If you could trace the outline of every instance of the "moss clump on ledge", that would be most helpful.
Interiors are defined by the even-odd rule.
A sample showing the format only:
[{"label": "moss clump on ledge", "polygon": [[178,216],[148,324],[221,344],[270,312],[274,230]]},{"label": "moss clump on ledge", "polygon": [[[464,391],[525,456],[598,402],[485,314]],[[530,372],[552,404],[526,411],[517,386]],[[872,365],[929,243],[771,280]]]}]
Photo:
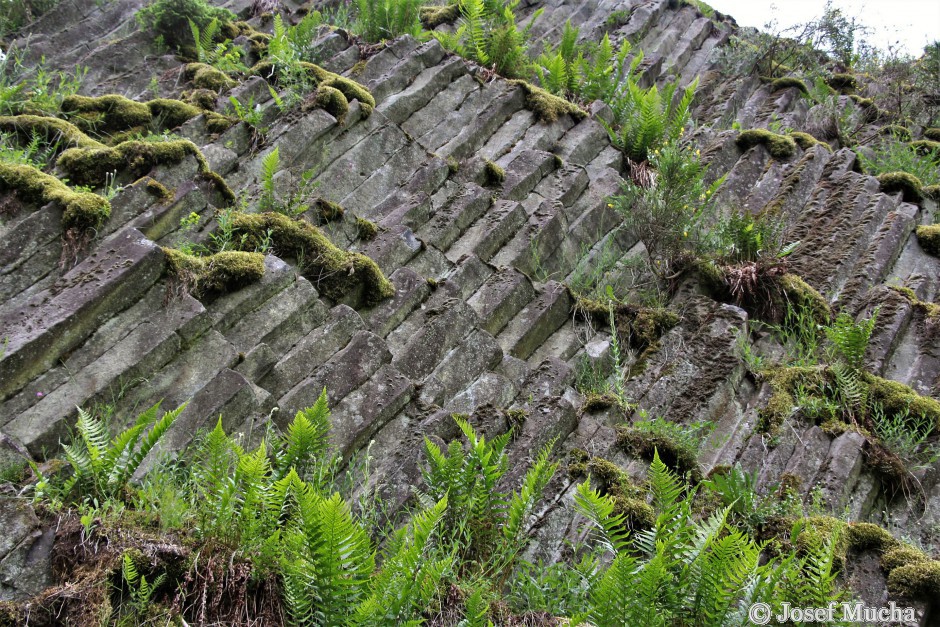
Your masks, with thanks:
[{"label": "moss clump on ledge", "polygon": [[318,90],[323,87],[333,88],[341,93],[345,98],[347,103],[353,100],[358,100],[365,116],[370,116],[376,105],[375,99],[366,87],[352,80],[329,71],[315,64],[300,61],[299,65],[306,70],[307,74],[315,78],[318,84]]},{"label": "moss clump on ledge", "polygon": [[940,561],[931,560],[898,567],[890,572],[888,579],[888,589],[892,594],[913,599],[935,601],[940,597]]},{"label": "moss clump on ledge", "polygon": [[378,235],[379,229],[378,225],[374,222],[357,216],[356,221],[358,238],[363,241],[371,241]]},{"label": "moss clump on ledge", "polygon": [[854,93],[857,88],[857,80],[855,76],[851,74],[841,73],[837,73],[828,78],[825,82],[833,89],[844,95],[848,95]]},{"label": "moss clump on ledge", "polygon": [[0,131],[14,133],[22,140],[30,141],[34,135],[39,136],[51,143],[57,141],[70,148],[103,148],[103,144],[89,137],[74,125],[64,120],[48,117],[29,115],[21,115],[17,116],[0,116]]},{"label": "moss clump on ledge", "polygon": [[807,87],[803,81],[794,77],[784,77],[773,80],[770,85],[771,92],[775,92],[783,89],[792,88],[797,88],[803,93],[808,93]]},{"label": "moss clump on ledge", "polygon": [[550,123],[567,114],[576,120],[587,118],[587,112],[575,104],[552,94],[523,80],[516,79],[508,81],[522,88],[526,97],[526,107],[535,113],[540,121]]},{"label": "moss clump on ledge", "polygon": [[202,109],[194,105],[179,100],[167,99],[154,99],[146,103],[152,117],[160,121],[163,128],[174,128],[179,126],[203,113]]},{"label": "moss clump on ledge", "polygon": [[930,185],[924,186],[921,190],[923,196],[936,202],[940,202],[940,184]]},{"label": "moss clump on ledge", "polygon": [[625,426],[617,428],[617,445],[628,454],[652,460],[656,451],[664,464],[683,474],[688,474],[693,482],[699,482],[702,477],[698,462],[696,449],[688,443],[670,435],[664,431],[655,431],[634,426]]},{"label": "moss clump on ledge", "polygon": [[923,131],[923,138],[931,141],[940,142],[940,128],[929,128]]},{"label": "moss clump on ledge", "polygon": [[[758,411],[759,420],[758,431],[773,434],[798,407],[795,397],[798,388],[802,388],[805,393],[815,397],[824,395],[827,384],[834,383],[835,377],[827,366],[814,367],[784,367],[769,369],[763,373],[772,390],[772,394],[766,406]],[[886,415],[896,415],[908,412],[912,415],[922,415],[934,425],[934,432],[940,431],[940,401],[918,394],[911,388],[901,383],[881,378],[869,373],[862,373],[861,382],[866,386],[869,400],[880,404]]]},{"label": "moss clump on ledge", "polygon": [[883,193],[891,193],[902,192],[902,199],[906,202],[916,203],[922,201],[922,182],[915,176],[906,172],[893,172],[882,174],[876,177]]},{"label": "moss clump on ledge", "polygon": [[926,156],[931,154],[936,155],[940,155],[940,142],[936,141],[922,139],[910,142],[909,147],[919,155]]},{"label": "moss clump on ledge", "polygon": [[363,290],[363,299],[366,304],[372,305],[394,295],[394,288],[373,260],[364,255],[339,249],[318,229],[304,220],[293,220],[284,215],[275,213],[237,214],[233,221],[233,239],[245,249],[253,250],[261,246],[262,241],[269,239],[276,253],[295,258],[302,262],[301,270],[323,294],[334,300],[339,300],[361,286]]},{"label": "moss clump on ledge", "polygon": [[97,97],[92,97],[73,95],[64,99],[60,109],[73,123],[85,132],[96,132],[100,134],[108,134],[148,125],[151,121],[152,115],[149,106],[118,95],[112,95]]},{"label": "moss clump on ledge", "polygon": [[932,318],[940,318],[940,305],[933,303],[920,300],[911,288],[899,286],[889,286],[889,289],[905,297],[914,308],[922,311],[928,316]]},{"label": "moss clump on ledge", "polygon": [[789,137],[803,150],[808,150],[817,145],[821,145],[830,152],[832,151],[831,147],[826,143],[819,140],[812,135],[811,134],[799,131],[796,131],[789,133]]},{"label": "moss clump on ledge", "polygon": [[167,258],[167,271],[180,283],[184,290],[196,297],[201,297],[211,293],[223,293],[232,291],[261,279],[264,274],[264,255],[259,253],[235,251],[223,251],[207,257],[200,257],[187,254],[175,249],[162,248]]},{"label": "moss clump on ledge", "polygon": [[190,63],[185,68],[184,75],[196,88],[213,90],[219,92],[229,89],[237,85],[237,82],[232,79],[225,73],[209,65],[201,63]]},{"label": "moss clump on ledge", "polygon": [[454,23],[460,16],[460,10],[459,3],[454,3],[441,6],[424,6],[419,9],[419,17],[422,25],[427,29],[432,30],[441,25]]},{"label": "moss clump on ledge", "polygon": [[489,186],[501,184],[505,179],[505,170],[495,162],[485,159],[484,172],[485,185]]},{"label": "moss clump on ledge", "polygon": [[614,515],[622,515],[625,529],[650,529],[655,523],[655,511],[646,501],[644,492],[632,482],[629,476],[615,464],[601,457],[592,457],[583,449],[574,449],[569,454],[572,461],[568,464],[569,475],[573,478],[590,474],[594,483],[601,494],[612,498],[614,502]]},{"label": "moss clump on ledge", "polygon": [[343,93],[336,88],[321,84],[313,94],[305,100],[302,106],[302,111],[307,112],[316,108],[321,108],[334,117],[341,125],[344,120],[348,112],[349,106],[348,100]]},{"label": "moss clump on ledge", "polygon": [[752,129],[741,132],[736,140],[737,146],[743,150],[747,150],[757,145],[764,145],[773,157],[779,159],[788,159],[794,155],[797,147],[796,143],[792,138],[774,133],[763,129]]},{"label": "moss clump on ledge", "polygon": [[912,415],[922,415],[929,419],[934,426],[934,433],[940,432],[940,401],[929,397],[920,395],[907,385],[867,373],[863,374],[863,381],[868,384],[871,399],[880,403],[886,414],[898,414],[908,411]]},{"label": "moss clump on ledge", "polygon": [[826,324],[831,320],[832,314],[829,304],[823,296],[796,274],[786,273],[778,279],[784,297],[787,302],[801,308],[808,309],[812,314],[815,321],[820,324]]},{"label": "moss clump on ledge", "polygon": [[0,163],[0,191],[12,190],[17,192],[24,201],[39,204],[56,202],[64,208],[63,227],[67,230],[75,229],[80,231],[99,228],[110,216],[111,207],[107,199],[92,193],[74,191],[54,176],[48,175],[29,165],[23,165]]},{"label": "moss clump on ledge", "polygon": [[[677,325],[680,319],[676,313],[664,308],[655,308],[639,307],[616,302],[613,306],[613,312],[618,333],[623,341],[632,348],[639,350],[655,345],[662,335]],[[572,294],[575,301],[574,313],[577,318],[590,320],[600,328],[610,328],[610,307],[607,302],[578,297]]]},{"label": "moss clump on ledge", "polygon": [[924,225],[917,227],[916,232],[918,242],[925,252],[936,257],[940,257],[940,224],[934,224],[932,225]]},{"label": "moss clump on ledge", "polygon": [[[198,147],[189,140],[175,140],[162,142],[128,141],[112,147],[90,148],[74,148],[67,150],[60,155],[56,165],[66,173],[70,180],[82,185],[101,185],[109,173],[129,170],[136,176],[142,175],[157,165],[162,165],[179,163],[187,156],[195,157],[199,166],[199,172],[204,175],[211,173],[207,162]],[[225,196],[234,196],[229,189],[227,193],[220,189]]]},{"label": "moss clump on ledge", "polygon": [[889,124],[882,127],[879,132],[884,135],[892,135],[900,141],[907,142],[911,140],[912,136],[910,130],[903,126],[895,124]]},{"label": "moss clump on ledge", "polygon": [[312,203],[312,207],[319,221],[324,222],[328,222],[340,219],[344,216],[345,210],[341,205],[323,198],[318,198]]},{"label": "moss clump on ledge", "polygon": [[759,424],[757,428],[759,432],[771,434],[775,433],[794,410],[797,405],[794,395],[796,388],[801,385],[807,388],[821,388],[825,381],[823,369],[812,367],[791,367],[789,368],[777,368],[769,370],[763,373],[771,388],[772,394],[766,406],[758,411]]}]

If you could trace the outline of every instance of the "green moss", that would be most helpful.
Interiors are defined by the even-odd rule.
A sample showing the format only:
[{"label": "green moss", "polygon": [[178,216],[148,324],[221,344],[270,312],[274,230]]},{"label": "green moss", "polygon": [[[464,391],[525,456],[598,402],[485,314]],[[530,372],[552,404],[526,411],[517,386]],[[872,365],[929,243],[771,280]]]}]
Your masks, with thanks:
[{"label": "green moss", "polygon": [[149,125],[152,118],[150,108],[145,104],[139,103],[119,95],[112,94],[99,97],[90,97],[74,95],[64,98],[60,109],[73,123],[85,132],[95,132],[99,134],[109,134]]},{"label": "green moss", "polygon": [[161,122],[161,128],[167,128],[171,129],[180,126],[187,121],[200,115],[203,111],[198,107],[179,100],[167,99],[155,99],[146,103],[152,117]]},{"label": "green moss", "polygon": [[927,417],[934,425],[934,432],[940,431],[940,402],[933,398],[919,395],[910,387],[898,382],[885,379],[865,372],[863,379],[868,385],[871,400],[879,402],[887,414],[898,414],[907,411],[913,415],[921,415]]},{"label": "green moss", "polygon": [[655,521],[655,513],[651,506],[645,501],[645,497],[641,490],[634,485],[627,474],[616,465],[608,460],[598,457],[593,457],[585,464],[585,471],[590,474],[601,494],[611,497],[614,502],[614,515],[618,515],[623,517],[625,527],[629,529],[644,529],[651,528]]},{"label": "green moss", "polygon": [[215,134],[219,134],[224,132],[230,128],[236,123],[235,119],[211,111],[207,111],[203,114],[205,115],[206,130],[210,133]]},{"label": "green moss", "polygon": [[928,185],[923,187],[921,191],[923,196],[932,200],[936,202],[940,202],[940,184],[935,184],[933,185]]},{"label": "green moss", "polygon": [[747,150],[757,145],[764,145],[773,157],[779,159],[787,159],[793,156],[796,152],[796,143],[792,138],[774,133],[764,129],[752,129],[741,132],[736,140],[737,146],[743,150]]},{"label": "green moss", "polygon": [[379,229],[377,224],[369,220],[357,216],[356,220],[358,239],[365,241],[371,241],[377,236]]},{"label": "green moss", "polygon": [[79,231],[98,228],[109,218],[111,208],[107,199],[92,193],[74,191],[55,177],[44,173],[29,165],[9,164],[0,162],[0,188],[4,191],[16,191],[22,200],[39,205],[55,202],[63,207],[63,227],[67,230],[75,229]]},{"label": "green moss", "polygon": [[526,97],[526,107],[535,113],[540,121],[550,123],[567,114],[576,120],[580,120],[587,117],[587,112],[575,104],[569,101],[554,95],[526,81],[516,79],[509,82],[517,85],[523,89]]},{"label": "green moss", "polygon": [[374,98],[366,87],[350,79],[328,71],[314,64],[302,62],[300,64],[318,83],[318,87],[330,87],[336,89],[346,98],[347,102],[358,100],[364,113],[368,117],[374,109],[376,104]]},{"label": "green moss", "polygon": [[[680,319],[676,313],[664,308],[655,308],[639,307],[617,302],[613,309],[615,325],[624,342],[629,344],[632,349],[641,350],[656,343],[663,334],[677,325]],[[576,317],[591,320],[600,328],[608,328],[610,324],[610,309],[608,303],[574,295],[574,313]]]},{"label": "green moss", "polygon": [[879,131],[882,134],[887,135],[891,135],[898,139],[898,140],[906,142],[911,140],[912,136],[909,129],[903,126],[895,124],[889,124],[882,127]]},{"label": "green moss", "polygon": [[771,388],[772,394],[766,406],[758,411],[759,424],[758,431],[762,433],[774,434],[793,411],[796,406],[796,401],[794,395],[797,386],[802,385],[809,388],[821,388],[825,382],[825,375],[822,369],[814,367],[792,367],[788,368],[774,368],[763,373]]},{"label": "green moss", "polygon": [[441,6],[424,6],[420,8],[419,14],[422,25],[427,29],[432,30],[439,26],[456,22],[460,15],[459,3],[454,3]]},{"label": "green moss", "polygon": [[321,84],[314,93],[302,104],[302,111],[306,112],[316,108],[321,108],[334,117],[341,124],[348,112],[349,106],[348,101],[341,91],[333,87]]},{"label": "green moss", "polygon": [[505,172],[503,168],[496,163],[487,159],[485,160],[484,169],[485,184],[489,186],[492,185],[500,185],[505,179]]},{"label": "green moss", "polygon": [[922,156],[930,154],[940,155],[940,142],[923,139],[910,142],[909,147]]},{"label": "green moss", "polygon": [[790,76],[786,77],[778,78],[772,81],[770,87],[772,93],[783,89],[792,88],[798,88],[803,94],[808,92],[805,82],[795,77]]},{"label": "green moss", "polygon": [[208,165],[199,149],[189,140],[175,140],[162,142],[127,141],[113,147],[91,148],[72,148],[62,153],[57,162],[57,166],[65,172],[71,181],[83,185],[98,185],[103,184],[107,175],[116,171],[129,170],[138,177],[158,165],[179,163],[188,155],[196,156],[201,172],[208,172]]},{"label": "green moss", "polygon": [[921,563],[929,561],[929,558],[920,550],[909,545],[903,545],[895,540],[895,545],[885,552],[881,559],[881,566],[887,571],[891,571],[897,568],[913,564]]},{"label": "green moss", "polygon": [[940,224],[933,224],[931,225],[924,225],[917,227],[916,232],[918,242],[925,252],[934,256],[940,257]]},{"label": "green moss", "polygon": [[576,478],[586,475],[587,471],[587,464],[590,460],[590,455],[582,449],[576,448],[570,451],[568,455],[569,460],[567,464],[568,473],[571,478]]},{"label": "green moss", "polygon": [[903,200],[906,202],[918,203],[922,198],[922,182],[915,176],[906,172],[893,172],[879,175],[877,179],[880,185],[882,192],[889,193],[901,192]]},{"label": "green moss", "polygon": [[205,257],[193,256],[171,248],[162,248],[167,258],[167,269],[184,287],[187,291],[197,297],[204,296],[211,293],[223,293],[232,291],[261,279],[264,274],[264,255],[259,253],[235,251],[224,251]]},{"label": "green moss", "polygon": [[21,115],[17,116],[0,116],[0,131],[8,133],[15,133],[17,137],[24,141],[31,141],[33,136],[38,136],[50,143],[59,142],[69,148],[103,148],[103,144],[89,137],[74,125],[66,121],[55,118],[30,115]]},{"label": "green moss", "polygon": [[658,452],[663,463],[683,474],[689,474],[695,482],[701,480],[701,471],[698,464],[697,452],[694,448],[663,433],[656,433],[627,426],[617,428],[617,445],[629,454],[649,460],[653,459],[654,453]]},{"label": "green moss", "polygon": [[169,200],[173,198],[173,193],[166,187],[158,181],[150,177],[147,177],[146,182],[146,190],[151,194],[162,200]]},{"label": "green moss", "polygon": [[323,198],[318,198],[313,202],[312,207],[317,215],[318,219],[322,222],[328,222],[340,219],[344,216],[345,210],[341,205]]},{"label": "green moss", "polygon": [[826,83],[835,90],[844,95],[848,95],[854,93],[857,88],[857,80],[855,76],[851,74],[839,73],[833,75],[826,80]]},{"label": "green moss", "polygon": [[797,131],[789,132],[789,135],[800,148],[804,150],[808,150],[817,145],[821,145],[822,146],[831,152],[831,148],[827,143],[819,141],[813,136],[808,133]]},{"label": "green moss", "polygon": [[855,95],[849,95],[850,99],[857,105],[865,109],[874,108],[875,106],[874,100],[870,98],[863,98],[859,96]]},{"label": "green moss", "polygon": [[293,220],[281,214],[273,213],[259,214],[237,214],[233,221],[233,237],[244,249],[253,250],[259,247],[263,241],[269,238],[276,252],[282,255],[294,257],[302,262],[302,272],[315,283],[318,289],[329,298],[339,300],[357,288],[362,287],[364,300],[369,306],[394,295],[394,288],[374,261],[364,255],[339,249],[317,228],[303,220]]},{"label": "green moss", "polygon": [[349,71],[350,75],[359,77],[364,71],[367,66],[368,62],[366,59],[362,59],[355,63]]},{"label": "green moss", "polygon": [[940,128],[929,128],[923,131],[923,138],[931,141],[940,142]]},{"label": "green moss", "polygon": [[918,600],[933,602],[940,598],[940,561],[926,561],[899,567],[891,571],[888,580],[888,589],[891,594]]},{"label": "green moss", "polygon": [[214,90],[212,91],[220,92],[234,87],[237,83],[225,73],[209,65],[200,63],[190,63],[185,68],[184,75],[196,88]]},{"label": "green moss", "polygon": [[460,163],[456,158],[452,156],[448,156],[446,159],[447,164],[450,175],[454,175],[458,173],[460,168]]},{"label": "green moss", "polygon": [[587,395],[579,410],[584,413],[592,413],[614,407],[618,406],[618,399],[612,394],[607,393],[603,394],[592,393]]},{"label": "green moss", "polygon": [[846,530],[848,544],[851,549],[860,551],[867,550],[874,550],[879,552],[883,552],[892,549],[900,544],[887,530],[875,524],[863,522],[848,523]]},{"label": "green moss", "polygon": [[777,280],[787,303],[805,308],[812,312],[813,318],[820,324],[827,324],[831,319],[831,309],[825,298],[817,291],[796,274],[786,273]]},{"label": "green moss", "polygon": [[214,110],[218,96],[217,92],[210,89],[200,88],[182,92],[181,97],[182,101],[193,105],[205,110]]}]

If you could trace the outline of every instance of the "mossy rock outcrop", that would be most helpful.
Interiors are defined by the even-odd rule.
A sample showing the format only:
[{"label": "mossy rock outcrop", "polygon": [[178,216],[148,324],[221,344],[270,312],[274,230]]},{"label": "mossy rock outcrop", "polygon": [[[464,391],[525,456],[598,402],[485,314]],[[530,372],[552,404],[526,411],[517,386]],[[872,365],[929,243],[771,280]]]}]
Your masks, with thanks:
[{"label": "mossy rock outcrop", "polygon": [[919,178],[906,172],[892,172],[879,175],[876,177],[880,185],[882,191],[886,193],[902,192],[902,199],[906,202],[916,203],[921,201],[923,197],[922,192],[923,185]]},{"label": "mossy rock outcrop", "polygon": [[73,229],[82,230],[99,228],[110,216],[111,207],[107,199],[89,192],[76,192],[55,177],[44,173],[29,165],[0,163],[0,191],[15,191],[24,201],[34,203],[38,205],[55,202],[64,207],[63,226],[66,230]]},{"label": "mossy rock outcrop", "polygon": [[927,253],[940,258],[940,224],[929,225],[919,226],[916,231],[917,238],[920,245]]},{"label": "mossy rock outcrop", "polygon": [[232,224],[234,238],[244,250],[254,250],[260,247],[264,241],[269,239],[276,254],[295,258],[300,262],[302,271],[325,296],[339,301],[359,287],[363,290],[362,298],[366,304],[373,305],[394,294],[394,288],[373,260],[364,255],[339,249],[315,226],[302,220],[293,220],[285,215],[274,213],[258,214],[236,214]]},{"label": "mossy rock outcrop", "polygon": [[162,248],[166,255],[168,272],[190,293],[198,297],[214,293],[223,293],[238,289],[261,279],[264,274],[264,255],[252,252],[232,251],[224,251],[205,257],[195,256],[172,248]]},{"label": "mossy rock outcrop", "polygon": [[743,150],[747,150],[757,145],[764,145],[773,157],[779,159],[788,159],[796,153],[797,144],[791,137],[780,135],[764,129],[752,129],[741,132],[736,140],[737,146]]}]

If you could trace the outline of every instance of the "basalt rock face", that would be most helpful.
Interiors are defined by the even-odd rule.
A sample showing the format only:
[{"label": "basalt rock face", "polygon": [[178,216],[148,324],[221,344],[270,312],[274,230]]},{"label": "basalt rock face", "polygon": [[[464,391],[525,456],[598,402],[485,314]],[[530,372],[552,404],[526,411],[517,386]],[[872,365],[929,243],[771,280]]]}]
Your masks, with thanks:
[{"label": "basalt rock face", "polygon": [[[376,100],[372,113],[354,99],[341,121],[321,108],[281,115],[260,77],[233,87],[231,94],[265,108],[266,139],[260,149],[244,122],[215,136],[200,115],[175,131],[194,142],[235,193],[258,190],[263,156],[278,147],[285,188],[313,167],[318,195],[345,208],[343,215],[322,227],[336,245],[371,257],[395,286],[395,295],[368,307],[356,291],[332,301],[298,271],[298,260],[267,255],[263,279],[236,291],[197,300],[187,293],[169,295],[162,246],[178,242],[180,219],[194,212],[207,220],[223,202],[192,154],[131,181],[111,199],[111,216],[74,260],[63,247],[60,206],[53,204],[0,217],[0,337],[7,341],[0,365],[0,431],[38,458],[53,453],[81,408],[107,404],[122,421],[162,398],[165,409],[190,402],[162,445],[179,451],[222,414],[226,429],[258,434],[269,419],[281,424],[328,389],[335,445],[347,461],[369,449],[375,475],[392,507],[406,504],[420,475],[422,438],[448,441],[459,434],[450,414],[466,414],[488,436],[516,428],[509,454],[522,471],[541,447],[556,437],[559,457],[576,448],[612,460],[632,474],[642,475],[649,462],[632,458],[616,444],[620,412],[585,413],[573,379],[582,360],[606,360],[611,335],[575,317],[567,282],[613,249],[623,256],[636,246],[607,200],[620,189],[625,164],[598,120],[610,113],[599,104],[581,121],[565,115],[547,124],[528,108],[524,89],[445,52],[438,43],[402,38],[377,47],[362,46],[344,32],[323,29],[316,42],[322,67],[363,84]],[[724,44],[735,25],[668,2],[526,2],[523,17],[545,7],[532,33],[553,42],[569,18],[586,38],[628,38],[645,56],[641,69],[649,85],[676,77],[683,86],[700,79],[695,115],[700,145],[714,175],[728,174],[718,198],[724,207],[780,207],[800,245],[790,258],[790,268],[835,305],[854,315],[882,306],[866,361],[871,373],[909,385],[921,395],[940,397],[937,321],[888,285],[905,284],[923,303],[937,300],[940,260],[924,253],[913,233],[937,208],[930,200],[910,205],[897,193],[882,193],[876,178],[857,173],[855,152],[812,146],[788,158],[774,158],[762,144],[741,152],[732,131],[708,130],[719,120],[740,122],[742,128],[803,127],[810,113],[795,87],[774,91],[756,77],[730,80],[713,71],[710,52]],[[876,521],[927,544],[940,540],[940,465],[919,473],[916,498],[892,495],[865,463],[866,439],[853,431],[834,436],[794,418],[771,440],[756,429],[771,387],[746,372],[738,342],[749,320],[743,309],[713,301],[691,280],[680,286],[669,305],[680,317],[627,382],[627,394],[649,413],[687,424],[709,420],[717,425],[700,455],[702,471],[737,462],[759,473],[759,490],[777,483],[785,472],[800,478],[802,495],[855,520]],[[32,25],[27,58],[58,68],[89,66],[84,94],[120,93],[141,102],[189,90],[182,63],[158,50],[132,20],[141,0],[66,0]],[[535,521],[535,554],[556,560],[579,529],[571,506],[575,482],[559,475]],[[22,531],[0,557],[2,570],[26,544],[46,541],[27,514],[3,510]],[[374,239],[358,238],[357,217],[379,225]],[[487,161],[504,170],[502,182],[487,177]],[[150,193],[150,178],[169,191],[169,198]],[[614,268],[602,282],[614,283],[625,269]],[[250,1],[227,2],[234,11],[247,11]],[[884,592],[884,579],[863,585]],[[34,593],[36,574],[20,592]]]}]

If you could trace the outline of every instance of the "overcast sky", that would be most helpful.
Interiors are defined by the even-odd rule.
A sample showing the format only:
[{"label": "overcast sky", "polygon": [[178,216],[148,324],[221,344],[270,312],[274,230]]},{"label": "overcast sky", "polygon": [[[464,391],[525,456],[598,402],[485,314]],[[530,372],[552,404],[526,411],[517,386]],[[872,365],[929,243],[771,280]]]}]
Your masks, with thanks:
[{"label": "overcast sky", "polygon": [[[866,37],[870,43],[884,49],[889,45],[897,45],[904,51],[915,56],[922,54],[924,45],[940,39],[940,0],[834,0],[833,6],[841,9],[849,17],[854,17],[873,30]],[[806,22],[822,15],[825,0],[705,0],[709,5],[719,11],[730,15],[742,26],[752,26],[761,28],[772,19],[776,19],[781,27]]]}]

